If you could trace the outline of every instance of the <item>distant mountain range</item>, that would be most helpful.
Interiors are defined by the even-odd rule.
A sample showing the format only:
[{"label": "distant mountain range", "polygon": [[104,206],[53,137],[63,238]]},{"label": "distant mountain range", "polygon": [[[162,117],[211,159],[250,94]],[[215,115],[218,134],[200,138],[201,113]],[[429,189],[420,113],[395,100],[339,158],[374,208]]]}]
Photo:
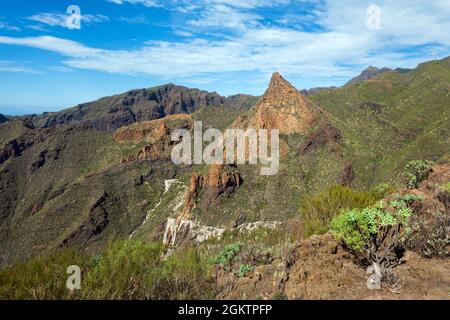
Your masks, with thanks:
[{"label": "distant mountain range", "polygon": [[61,124],[81,124],[102,130],[107,130],[111,131],[125,125],[129,125],[137,122],[162,118],[169,115],[185,113],[194,113],[202,107],[227,106],[234,105],[232,107],[248,109],[254,102],[254,98],[250,96],[242,95],[231,96],[227,98],[221,96],[215,92],[210,93],[196,89],[192,89],[172,84],[166,84],[155,88],[134,90],[118,95],[102,98],[96,101],[78,105],[78,106],[58,112],[44,113],[41,115],[35,115],[27,117],[27,121],[30,121],[35,127],[42,128],[46,128]]},{"label": "distant mountain range", "polygon": [[[363,190],[381,183],[400,181],[403,168],[410,160],[423,159],[444,162],[450,159],[450,58],[425,63],[412,70],[367,69],[343,87],[312,89],[302,94],[280,75],[276,73],[263,97],[240,95],[225,98],[216,93],[187,88],[171,84],[148,89],[140,89],[86,103],[62,111],[7,119],[0,115],[0,252],[2,266],[58,247],[78,247],[90,252],[99,252],[110,239],[135,238],[145,240],[161,240],[168,235],[168,221],[190,221],[198,227],[228,229],[247,223],[262,221],[286,222],[297,217],[300,202],[332,185],[339,184]],[[259,167],[249,165],[227,166],[175,166],[170,159],[170,134],[177,128],[191,129],[194,120],[202,120],[206,128],[281,128],[281,162],[279,175],[269,177],[259,175]],[[174,228],[171,232],[175,244],[182,240]]]}]

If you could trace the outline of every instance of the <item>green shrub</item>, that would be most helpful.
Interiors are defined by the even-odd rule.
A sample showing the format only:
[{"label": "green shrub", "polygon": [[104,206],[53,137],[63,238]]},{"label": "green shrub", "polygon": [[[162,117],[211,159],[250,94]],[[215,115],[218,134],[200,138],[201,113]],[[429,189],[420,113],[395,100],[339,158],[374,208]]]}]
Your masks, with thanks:
[{"label": "green shrub", "polygon": [[242,246],[241,242],[236,242],[234,243],[226,246],[214,259],[214,263],[222,267],[227,270],[229,270],[231,266],[233,260],[239,252],[241,250]]},{"label": "green shrub", "polygon": [[344,241],[348,248],[352,249],[354,254],[355,260],[363,266],[378,266],[380,272],[379,279],[383,285],[395,290],[402,286],[401,280],[394,268],[402,263],[405,249],[405,231],[409,219],[413,212],[405,200],[397,199],[387,205],[382,200],[374,206],[362,209],[355,209],[344,212],[334,219],[331,224],[331,228],[333,233]]},{"label": "green shrub", "polygon": [[355,209],[344,212],[332,220],[331,225],[331,232],[343,240],[348,247],[356,251],[362,251],[367,245],[371,237],[377,235],[382,228],[397,225],[402,225],[406,224],[408,218],[411,216],[412,212],[405,202],[401,201],[395,204],[393,203],[390,204],[394,210],[389,210],[381,200],[376,206],[360,209]]},{"label": "green shrub", "polygon": [[412,189],[418,188],[421,182],[427,179],[432,167],[433,163],[429,161],[415,160],[408,163],[405,168],[404,175],[405,182],[407,188]]},{"label": "green shrub", "polygon": [[246,275],[254,270],[254,266],[253,266],[249,264],[240,264],[238,269],[234,271],[235,276],[239,278],[245,277]]},{"label": "green shrub", "polygon": [[400,202],[399,206],[400,204],[401,206],[401,202],[408,204],[412,204],[410,203],[417,201],[421,201],[423,200],[421,196],[416,195],[412,194],[404,194],[406,195],[398,196],[396,197],[395,201]]},{"label": "green shrub", "polygon": [[[163,257],[164,249],[161,243],[147,243],[128,240],[110,243],[100,256],[91,257],[71,250],[59,251],[49,255],[34,258],[24,263],[10,267],[0,272],[0,297],[4,299],[140,299],[212,299],[215,295],[214,284],[209,265],[194,248],[183,248],[183,252],[176,252],[168,257]],[[72,293],[65,287],[68,276],[66,270],[69,265],[78,265],[82,268],[81,290],[76,290]]]},{"label": "green shrub", "polygon": [[79,298],[79,292],[75,291],[71,294],[66,286],[66,282],[69,275],[66,272],[68,267],[72,265],[78,265],[83,271],[89,263],[89,257],[74,250],[59,250],[32,258],[26,262],[17,264],[0,271],[0,299],[17,300],[27,300],[74,299]]},{"label": "green shrub", "polygon": [[380,184],[374,187],[373,186],[373,191],[379,198],[383,198],[396,191],[397,187],[392,185],[388,183],[382,183],[384,184]]},{"label": "green shrub", "polygon": [[145,243],[137,241],[119,241],[108,247],[97,265],[88,272],[83,282],[82,288],[84,297],[90,299],[190,299],[211,298],[213,294],[211,278],[207,262],[202,260],[194,248],[183,248],[183,252],[176,252],[167,258],[162,260],[163,246],[159,243]]},{"label": "green shrub", "polygon": [[243,277],[257,266],[270,264],[276,259],[288,259],[294,247],[294,238],[280,229],[273,229],[265,227],[261,227],[250,231],[239,232],[239,231],[226,232],[220,240],[211,240],[201,245],[199,249],[204,256],[212,256],[211,263],[218,265],[223,269],[229,272],[233,272],[236,277]]},{"label": "green shrub", "polygon": [[207,261],[201,256],[196,248],[183,248],[182,251],[177,251],[166,260],[163,264],[162,271],[155,271],[153,280],[154,284],[152,299],[179,300],[206,299],[213,299],[216,293],[211,269]]},{"label": "green shrub", "polygon": [[407,194],[403,195],[396,195],[394,199],[387,204],[391,207],[403,207],[405,206],[409,208],[413,205],[414,202],[421,201],[423,200],[422,197],[412,194]]},{"label": "green shrub", "polygon": [[154,273],[160,271],[162,250],[163,248],[161,244],[149,243],[144,243],[137,241],[117,241],[108,246],[100,258],[95,259],[95,262],[84,277],[82,283],[82,292],[84,297],[90,299],[114,299],[151,298],[153,294],[152,290],[154,277],[157,277]]},{"label": "green shrub", "polygon": [[315,234],[323,234],[329,231],[329,225],[331,220],[339,214],[341,210],[348,210],[356,208],[364,208],[374,204],[378,200],[380,199],[380,195],[374,192],[363,192],[357,191],[341,186],[335,186],[328,189],[316,196],[305,200],[301,205],[300,212],[302,219],[302,227],[305,238]]},{"label": "green shrub", "polygon": [[439,189],[441,192],[445,192],[450,193],[450,181],[440,186]]}]

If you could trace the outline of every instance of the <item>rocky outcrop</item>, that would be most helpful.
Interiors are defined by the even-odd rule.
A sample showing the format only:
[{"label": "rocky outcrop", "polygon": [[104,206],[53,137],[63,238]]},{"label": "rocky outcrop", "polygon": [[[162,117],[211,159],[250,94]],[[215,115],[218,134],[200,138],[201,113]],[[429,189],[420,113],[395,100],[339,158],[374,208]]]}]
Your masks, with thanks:
[{"label": "rocky outcrop", "polygon": [[0,151],[0,164],[4,163],[6,161],[10,158],[13,157],[17,157],[21,155],[24,151],[30,147],[35,143],[33,140],[26,136],[23,136],[16,139],[12,140],[2,147]]},{"label": "rocky outcrop", "polygon": [[[199,223],[192,220],[184,220],[169,218],[166,222],[163,237],[163,244],[170,248],[175,248],[185,242],[192,242],[196,244],[200,244],[210,239],[220,239],[227,229],[202,225]],[[231,230],[236,230],[240,233],[249,233],[258,228],[276,229],[283,223],[275,221],[264,222],[260,220],[256,222],[243,224],[236,228],[228,229]]]},{"label": "rocky outcrop", "polygon": [[175,115],[171,116],[168,116],[161,119],[143,122],[120,128],[115,132],[113,136],[116,141],[123,144],[136,144],[144,142],[147,143],[137,154],[133,154],[126,157],[121,160],[121,163],[126,163],[138,160],[154,160],[169,159],[172,145],[171,136],[172,132],[176,129],[185,129],[189,130],[192,126],[192,119],[190,115]]},{"label": "rocky outcrop", "polygon": [[366,269],[356,264],[351,253],[344,248],[341,243],[330,234],[320,236],[314,236],[309,239],[301,241],[293,251],[291,256],[288,260],[277,259],[270,264],[256,267],[254,271],[243,278],[236,278],[232,273],[217,269],[216,279],[219,292],[217,299],[278,299],[282,298],[306,300],[335,300],[414,299],[448,299],[448,291],[450,287],[450,260],[425,259],[412,252],[405,252],[405,263],[396,268],[403,282],[403,288],[397,292],[393,292],[386,288],[381,290],[373,290],[368,288],[367,283]]},{"label": "rocky outcrop", "polygon": [[[206,209],[218,203],[222,197],[228,196],[234,192],[243,182],[239,173],[235,171],[229,172],[226,166],[222,165],[210,165],[207,175],[204,175],[197,173],[192,174],[189,187],[184,206],[184,217],[188,217],[190,213],[197,205],[198,200],[201,200],[200,204],[203,209]],[[197,199],[201,191],[203,195],[201,199]]]},{"label": "rocky outcrop", "polygon": [[332,151],[337,150],[338,144],[342,138],[342,134],[338,129],[327,123],[324,123],[318,128],[314,131],[308,135],[303,145],[300,150],[300,154],[303,155],[312,152],[317,149],[326,145],[328,145]]},{"label": "rocky outcrop", "polygon": [[243,129],[278,129],[281,134],[303,133],[314,124],[316,117],[317,107],[308,99],[304,96],[278,73],[274,73],[270,82],[269,87],[263,96],[251,112],[237,119],[232,127]]},{"label": "rocky outcrop", "polygon": [[193,173],[191,176],[187,193],[186,194],[183,210],[183,217],[186,218],[190,216],[190,214],[195,207],[197,203],[197,198],[199,194],[205,186],[204,179],[203,175],[202,175],[198,173]]},{"label": "rocky outcrop", "polygon": [[[177,129],[183,129],[181,128],[189,129],[193,118],[189,115],[183,114],[181,115],[174,115],[165,117],[161,119],[141,122],[136,124],[120,128],[115,132],[113,136],[115,140],[121,143],[154,142],[158,140],[163,139],[169,136],[174,127]],[[175,122],[177,122],[175,126]]]},{"label": "rocky outcrop", "polygon": [[218,228],[206,226],[203,226],[191,220],[183,220],[177,221],[177,219],[167,219],[166,225],[163,237],[163,244],[170,248],[174,248],[186,241],[194,242],[196,244],[201,244],[209,239],[214,238],[218,239],[222,237],[222,236],[225,231],[225,229]]},{"label": "rocky outcrop", "polygon": [[208,207],[217,203],[221,197],[231,195],[242,183],[242,178],[238,172],[228,172],[225,166],[221,165],[210,165],[208,173],[205,179],[205,194],[204,203],[206,207]]},{"label": "rocky outcrop", "polygon": [[[237,188],[241,185],[242,181],[239,172],[228,172],[224,165],[211,165],[207,174],[193,173],[190,179],[189,186],[186,192],[182,211],[176,217],[167,219],[163,239],[163,243],[168,246],[173,248],[187,240],[193,241],[196,243],[200,243],[212,237],[220,238],[225,230],[220,228],[204,226],[192,220],[192,211],[199,206],[205,210],[217,203],[221,197],[230,195]],[[260,225],[248,227],[255,228]],[[199,197],[202,192],[202,198]]]}]

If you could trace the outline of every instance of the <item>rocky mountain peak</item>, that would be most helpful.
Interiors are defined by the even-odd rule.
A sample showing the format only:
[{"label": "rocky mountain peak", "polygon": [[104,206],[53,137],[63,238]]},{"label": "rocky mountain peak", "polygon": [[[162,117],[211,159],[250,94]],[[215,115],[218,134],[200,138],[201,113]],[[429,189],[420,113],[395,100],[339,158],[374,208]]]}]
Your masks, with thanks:
[{"label": "rocky mountain peak", "polygon": [[251,114],[247,115],[236,121],[235,127],[239,128],[272,129],[277,129],[283,134],[289,134],[297,132],[303,132],[313,124],[316,118],[315,114],[316,106],[303,95],[290,83],[282,77],[280,73],[275,72],[272,77],[268,88],[263,96],[257,104]]},{"label": "rocky mountain peak", "polygon": [[288,101],[297,95],[297,90],[294,86],[281,76],[281,73],[275,72],[272,76],[270,81],[269,86],[264,95],[262,100],[269,100],[275,103],[280,103],[284,101]]},{"label": "rocky mountain peak", "polygon": [[283,78],[281,74],[278,72],[274,72],[272,75],[271,80],[269,86],[270,87],[274,85],[280,84],[281,83],[288,84],[289,86],[289,82]]}]

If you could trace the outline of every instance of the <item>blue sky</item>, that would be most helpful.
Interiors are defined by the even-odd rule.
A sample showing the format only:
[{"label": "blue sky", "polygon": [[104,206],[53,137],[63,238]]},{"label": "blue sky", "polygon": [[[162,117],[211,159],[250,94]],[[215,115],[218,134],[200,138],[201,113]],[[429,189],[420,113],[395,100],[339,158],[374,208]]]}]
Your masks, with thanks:
[{"label": "blue sky", "polygon": [[[58,110],[105,96],[136,88],[149,87],[170,82],[229,95],[237,93],[262,94],[272,73],[278,70],[299,89],[320,86],[341,85],[370,65],[381,67],[414,67],[420,62],[450,56],[450,0],[400,0],[396,1],[332,0],[55,0],[26,1],[22,0],[0,0],[0,113],[11,114],[37,113]],[[67,28],[67,7],[77,5],[81,11],[81,29]]]}]

